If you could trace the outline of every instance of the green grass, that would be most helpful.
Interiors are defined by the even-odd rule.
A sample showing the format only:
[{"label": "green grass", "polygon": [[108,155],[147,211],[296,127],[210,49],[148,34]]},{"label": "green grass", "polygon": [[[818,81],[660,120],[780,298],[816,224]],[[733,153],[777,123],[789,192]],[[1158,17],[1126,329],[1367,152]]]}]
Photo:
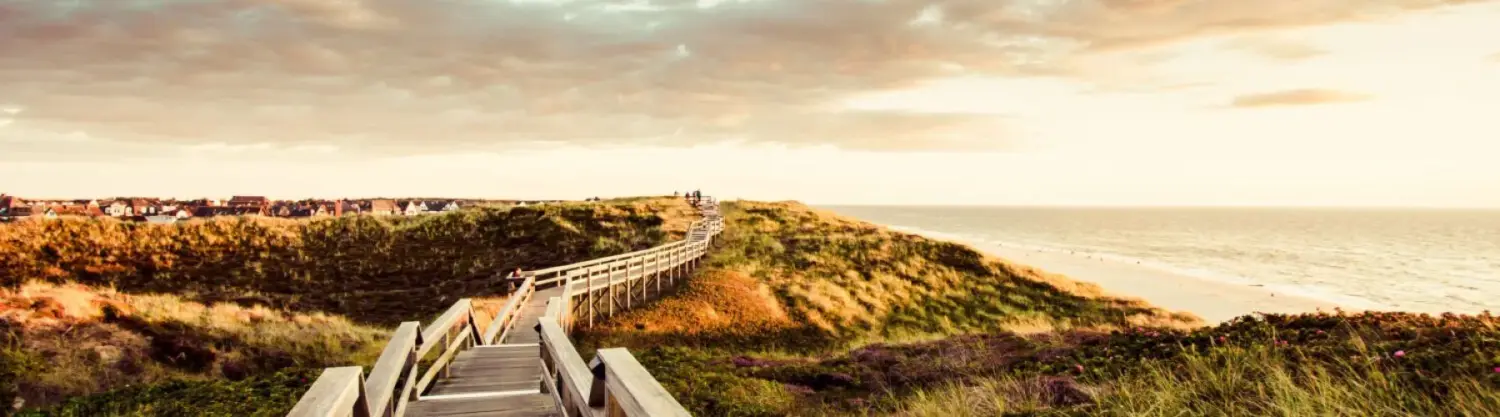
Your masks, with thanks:
[{"label": "green grass", "polygon": [[580,334],[582,347],[627,346],[694,415],[734,416],[983,415],[1393,415],[1496,415],[1500,368],[1500,335],[1494,317],[1387,313],[1248,317],[1206,328],[1193,316],[1162,311],[1139,301],[1111,297],[1097,287],[990,258],[964,246],[901,233],[789,203],[734,202],[723,206],[729,226],[706,268],[676,293]]},{"label": "green grass", "polygon": [[567,203],[511,208],[473,208],[445,214],[414,217],[353,216],[299,221],[269,218],[206,218],[175,225],[159,225],[81,218],[0,224],[0,284],[13,287],[28,281],[75,282],[135,292],[173,293],[201,302],[225,301],[267,304],[296,310],[335,313],[360,321],[390,324],[440,311],[448,305],[441,300],[493,294],[499,273],[514,268],[542,268],[651,247],[683,234],[695,213],[679,199],[649,199],[629,202]]},{"label": "green grass", "polygon": [[5,285],[0,297],[0,397],[23,399],[29,413],[44,415],[281,415],[293,405],[311,376],[325,366],[370,365],[384,346],[391,325],[402,320],[430,320],[460,297],[489,298],[503,293],[494,276],[505,268],[551,266],[645,248],[684,235],[697,213],[680,200],[659,198],[595,203],[567,203],[519,208],[473,208],[454,213],[416,217],[352,217],[295,221],[263,218],[215,218],[165,226],[93,218],[0,224],[0,273]]}]

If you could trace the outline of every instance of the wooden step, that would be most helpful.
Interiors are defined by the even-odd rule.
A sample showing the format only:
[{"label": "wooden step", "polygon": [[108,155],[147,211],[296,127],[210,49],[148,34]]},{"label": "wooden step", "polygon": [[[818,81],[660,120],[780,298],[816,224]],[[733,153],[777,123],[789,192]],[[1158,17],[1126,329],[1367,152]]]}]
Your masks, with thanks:
[{"label": "wooden step", "polygon": [[425,395],[429,396],[524,390],[536,389],[540,387],[542,371],[541,363],[539,357],[541,349],[537,346],[515,346],[493,345],[472,348],[455,356],[453,364],[449,367],[449,377],[437,381]]},{"label": "wooden step", "polygon": [[500,397],[487,397],[456,399],[442,399],[424,400],[412,403],[406,414],[410,416],[442,416],[487,417],[543,417],[560,416],[553,399],[548,394],[525,394]]}]

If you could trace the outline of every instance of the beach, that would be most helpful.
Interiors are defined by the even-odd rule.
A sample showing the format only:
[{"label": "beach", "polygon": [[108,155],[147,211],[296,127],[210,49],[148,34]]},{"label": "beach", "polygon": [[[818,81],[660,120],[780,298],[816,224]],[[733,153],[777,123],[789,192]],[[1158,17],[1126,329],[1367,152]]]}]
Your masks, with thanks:
[{"label": "beach", "polygon": [[1283,293],[1268,288],[1213,280],[1117,261],[1063,253],[964,242],[984,252],[1015,264],[1030,266],[1047,272],[1064,275],[1074,280],[1098,284],[1109,294],[1141,298],[1156,306],[1171,310],[1191,312],[1199,316],[1207,323],[1214,324],[1240,316],[1258,312],[1269,313],[1303,313],[1332,310],[1340,305],[1332,302]]}]

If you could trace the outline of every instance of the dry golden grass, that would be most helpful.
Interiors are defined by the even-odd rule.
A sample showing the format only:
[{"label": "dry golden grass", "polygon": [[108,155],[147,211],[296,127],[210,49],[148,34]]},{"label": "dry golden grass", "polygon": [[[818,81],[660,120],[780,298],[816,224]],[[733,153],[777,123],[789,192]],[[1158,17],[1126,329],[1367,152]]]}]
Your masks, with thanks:
[{"label": "dry golden grass", "polygon": [[724,205],[729,226],[712,266],[753,276],[773,292],[794,321],[858,340],[887,339],[900,340],[990,330],[1034,332],[1083,327],[1108,329],[1142,325],[1185,327],[1201,325],[1201,320],[1191,314],[1163,311],[1138,299],[1115,297],[1094,285],[995,259],[962,245],[899,232],[791,202],[770,203],[736,202]]},{"label": "dry golden grass", "polygon": [[80,285],[30,282],[17,289],[0,290],[0,324],[6,344],[3,372],[15,376],[0,393],[15,395],[31,406],[48,405],[69,397],[99,393],[124,386],[158,383],[170,380],[220,378],[239,379],[255,374],[290,368],[313,368],[327,365],[371,362],[383,346],[386,330],[355,325],[344,318],[322,314],[296,314],[260,306],[246,307],[229,304],[206,305],[182,300],[176,296],[151,294],[132,295]]},{"label": "dry golden grass", "polygon": [[73,218],[0,224],[0,285],[15,286],[27,281],[76,282],[134,292],[172,293],[201,302],[229,301],[266,304],[298,310],[334,312],[362,321],[390,324],[434,314],[444,308],[442,300],[499,295],[499,275],[510,268],[542,268],[647,248],[681,237],[698,214],[681,199],[650,198],[603,202],[554,204],[514,208],[475,208],[452,213],[414,217],[354,216],[308,220],[293,220],[255,217],[198,219],[175,225],[128,223],[109,218]]}]

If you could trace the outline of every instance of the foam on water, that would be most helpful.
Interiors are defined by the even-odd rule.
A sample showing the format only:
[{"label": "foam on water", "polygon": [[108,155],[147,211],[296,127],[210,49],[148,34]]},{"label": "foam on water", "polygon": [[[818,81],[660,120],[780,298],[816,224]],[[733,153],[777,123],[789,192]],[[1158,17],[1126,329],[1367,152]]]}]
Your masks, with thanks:
[{"label": "foam on water", "polygon": [[1500,297],[1487,296],[1500,291],[1500,212],[1383,211],[1201,210],[1054,209],[835,207],[835,211],[890,225],[890,229],[969,244],[980,248],[995,247],[1061,254],[1153,269],[1177,275],[1240,285],[1255,285],[1281,293],[1327,301],[1355,309],[1380,309],[1428,312],[1476,312],[1500,306]]}]

